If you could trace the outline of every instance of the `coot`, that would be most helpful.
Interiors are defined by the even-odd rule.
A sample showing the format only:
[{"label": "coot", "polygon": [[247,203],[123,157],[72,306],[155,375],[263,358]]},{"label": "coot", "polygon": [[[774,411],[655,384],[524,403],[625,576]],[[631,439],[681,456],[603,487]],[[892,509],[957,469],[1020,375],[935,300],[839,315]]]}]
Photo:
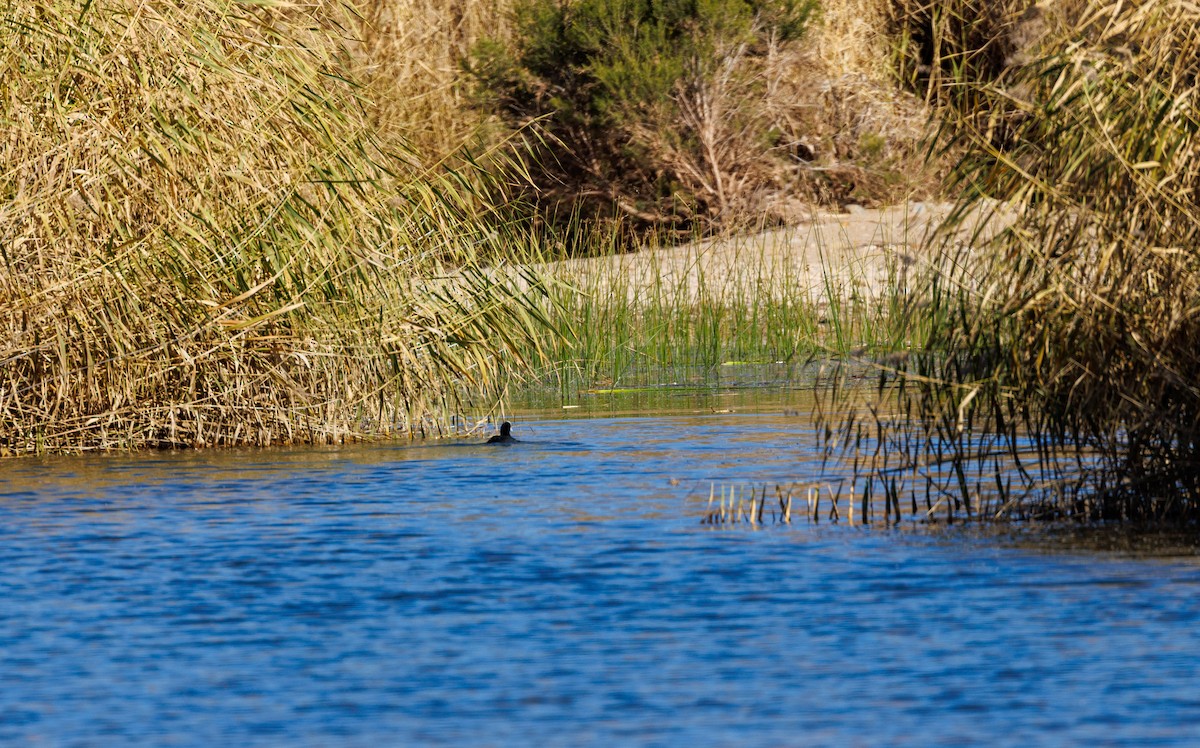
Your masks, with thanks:
[{"label": "coot", "polygon": [[489,438],[487,444],[505,444],[514,443],[518,441],[511,435],[511,423],[505,420],[500,427],[500,433]]}]

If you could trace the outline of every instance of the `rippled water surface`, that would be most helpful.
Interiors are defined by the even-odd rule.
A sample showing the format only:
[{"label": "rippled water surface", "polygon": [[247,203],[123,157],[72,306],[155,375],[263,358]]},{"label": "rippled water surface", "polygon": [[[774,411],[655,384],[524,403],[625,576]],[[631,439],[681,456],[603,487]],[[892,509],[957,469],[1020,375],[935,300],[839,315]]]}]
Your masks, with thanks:
[{"label": "rippled water surface", "polygon": [[1149,559],[1008,543],[960,531],[924,532],[806,525],[713,529],[698,524],[711,483],[805,479],[817,470],[807,426],[795,416],[736,414],[518,421],[514,447],[426,443],[301,450],[52,459],[0,463],[0,741],[26,745],[680,745],[1011,744],[1187,745],[1200,740],[1200,569],[1188,558]]}]

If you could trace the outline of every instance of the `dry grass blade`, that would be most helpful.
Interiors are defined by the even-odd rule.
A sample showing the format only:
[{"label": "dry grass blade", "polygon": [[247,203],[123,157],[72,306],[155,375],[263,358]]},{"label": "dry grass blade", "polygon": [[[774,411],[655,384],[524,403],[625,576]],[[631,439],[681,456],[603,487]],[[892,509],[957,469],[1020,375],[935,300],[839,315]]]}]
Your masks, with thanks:
[{"label": "dry grass blade", "polygon": [[[971,246],[955,244],[950,230],[943,235],[946,264],[913,311],[934,318],[924,356],[915,357],[891,406],[899,416],[882,420],[874,455],[859,464],[865,475],[882,469],[911,475],[926,493],[928,509],[1003,516],[1192,521],[1200,510],[1200,257],[1200,215],[1195,206],[1200,170],[1195,152],[1200,123],[1200,13],[1189,4],[1078,2],[1026,12],[1021,23],[1038,28],[1038,36],[992,70],[959,67],[952,82],[959,92],[944,102],[950,147],[964,154],[954,172],[954,187],[963,194],[957,216],[987,215],[994,228]],[[939,13],[966,9],[966,2],[941,7]]]},{"label": "dry grass blade", "polygon": [[423,169],[405,142],[379,130],[365,90],[353,82],[360,63],[346,45],[364,22],[350,4],[226,3],[149,4],[111,0],[84,5],[38,0],[0,10],[0,68],[21,73],[7,78],[0,103],[8,135],[0,141],[0,191],[6,197],[0,220],[0,450],[19,453],[31,450],[310,442],[435,429],[466,392],[486,396],[540,332],[543,289],[536,277],[519,286],[468,269],[524,243],[479,228],[482,205],[462,174]]}]

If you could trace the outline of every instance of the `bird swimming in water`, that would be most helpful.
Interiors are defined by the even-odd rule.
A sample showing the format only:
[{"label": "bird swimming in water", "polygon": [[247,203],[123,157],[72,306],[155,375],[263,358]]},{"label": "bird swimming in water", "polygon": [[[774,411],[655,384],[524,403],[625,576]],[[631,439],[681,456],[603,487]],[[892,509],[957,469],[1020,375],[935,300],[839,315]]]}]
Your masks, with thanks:
[{"label": "bird swimming in water", "polygon": [[489,438],[487,444],[508,444],[518,442],[511,434],[511,423],[505,420],[500,427],[500,433]]}]

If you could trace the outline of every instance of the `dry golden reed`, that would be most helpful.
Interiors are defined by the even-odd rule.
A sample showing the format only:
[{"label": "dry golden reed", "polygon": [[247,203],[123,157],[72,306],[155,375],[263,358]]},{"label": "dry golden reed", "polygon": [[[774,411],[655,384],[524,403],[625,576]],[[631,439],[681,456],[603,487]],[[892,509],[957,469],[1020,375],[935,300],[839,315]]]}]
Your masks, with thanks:
[{"label": "dry golden reed", "polygon": [[485,123],[484,115],[472,107],[470,88],[463,72],[463,64],[472,46],[483,37],[507,37],[512,0],[375,0],[364,3],[362,45],[358,52],[365,65],[363,77],[370,85],[377,121],[382,128],[402,133],[413,145],[433,158],[449,157],[465,145],[479,144]]},{"label": "dry golden reed", "polygon": [[[1194,521],[1200,509],[1200,219],[1194,200],[1200,181],[1195,137],[1200,130],[1200,12],[1188,3],[1156,2],[1130,4],[1095,1],[1066,4],[1025,5],[1000,25],[1008,39],[981,37],[983,46],[1009,49],[998,67],[962,65],[940,82],[956,91],[934,96],[943,102],[947,142],[961,153],[952,188],[961,195],[955,218],[986,216],[992,231],[966,247],[944,232],[946,265],[914,303],[912,313],[933,321],[932,332],[920,345],[925,351],[872,409],[827,414],[842,427],[825,432],[831,451],[852,460],[863,485],[907,498],[917,515]],[[965,0],[939,5],[941,12],[962,12],[960,29],[977,18]]]},{"label": "dry golden reed", "polygon": [[99,0],[93,3],[35,0],[5,5],[0,14],[0,122],[0,194],[0,449],[12,453],[40,450],[321,441],[432,428],[463,392],[487,393],[503,371],[523,364],[513,356],[540,323],[539,279],[528,277],[519,290],[478,269],[479,258],[499,255],[497,244],[512,239],[480,229],[482,206],[459,174],[418,167],[422,160],[401,139],[376,127],[375,104],[354,80],[365,61],[346,40],[360,38],[364,19],[352,4],[210,1],[182,3]]}]

